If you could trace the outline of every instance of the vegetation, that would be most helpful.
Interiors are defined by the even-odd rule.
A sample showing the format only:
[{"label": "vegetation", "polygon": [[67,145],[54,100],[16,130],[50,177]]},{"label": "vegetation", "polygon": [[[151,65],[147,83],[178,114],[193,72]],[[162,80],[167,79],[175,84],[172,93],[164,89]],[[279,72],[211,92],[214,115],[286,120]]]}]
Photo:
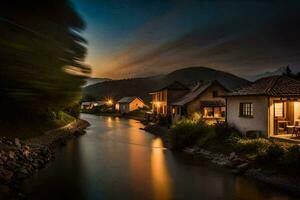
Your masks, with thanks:
[{"label": "vegetation", "polygon": [[172,127],[172,132],[170,136],[170,141],[173,149],[176,150],[180,150],[186,147],[190,147],[195,145],[199,139],[199,138],[203,137],[204,134],[210,133],[210,128],[204,122],[187,119],[188,120],[183,120],[179,122]]},{"label": "vegetation", "polygon": [[257,164],[273,168],[276,166],[277,169],[284,171],[290,171],[292,172],[299,169],[300,165],[300,145],[275,141],[259,137],[255,138],[248,138],[242,135],[232,127],[225,123],[213,125],[206,125],[204,122],[187,119],[179,122],[172,127],[172,131],[170,135],[170,140],[172,147],[176,150],[181,150],[187,147],[198,147],[207,149],[213,151],[225,153],[235,152],[241,156],[252,161]]},{"label": "vegetation", "polygon": [[78,118],[78,101],[80,97],[80,86],[84,83],[84,79],[90,72],[90,68],[81,63],[85,59],[86,49],[86,40],[80,36],[80,32],[84,29],[85,25],[83,21],[67,0],[57,0],[38,2],[31,0],[23,1],[11,0],[2,2],[0,24],[1,31],[0,42],[0,57],[1,61],[0,66],[0,102],[2,106],[0,123],[2,129],[3,124],[8,125],[10,124],[23,126],[34,123],[38,124],[43,124],[47,121],[53,121],[52,125],[61,120],[60,125],[69,121],[70,117],[62,112],[63,110],[73,116]]}]

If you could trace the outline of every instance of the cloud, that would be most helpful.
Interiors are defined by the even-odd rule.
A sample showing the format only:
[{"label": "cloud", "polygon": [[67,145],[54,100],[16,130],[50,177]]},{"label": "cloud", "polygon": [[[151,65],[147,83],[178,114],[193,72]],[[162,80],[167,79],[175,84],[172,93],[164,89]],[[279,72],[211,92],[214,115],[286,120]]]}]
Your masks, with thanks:
[{"label": "cloud", "polygon": [[[244,3],[236,2],[231,4],[216,2],[210,3],[204,3],[184,5],[179,4],[172,10],[163,16],[159,16],[154,20],[143,26],[128,48],[113,58],[109,64],[112,70],[105,73],[109,76],[141,76],[162,73],[179,68],[196,65],[210,67],[234,73],[240,75],[250,74],[287,65],[298,65],[300,68],[300,42],[299,38],[300,32],[300,15],[296,10],[300,8],[298,3],[287,2],[289,3],[251,2]],[[195,12],[195,8],[199,8],[199,12],[204,12],[194,15],[200,19],[191,18],[189,13]],[[194,20],[191,26],[186,26],[183,22],[184,16],[188,20]],[[214,11],[218,13],[209,13]]]}]

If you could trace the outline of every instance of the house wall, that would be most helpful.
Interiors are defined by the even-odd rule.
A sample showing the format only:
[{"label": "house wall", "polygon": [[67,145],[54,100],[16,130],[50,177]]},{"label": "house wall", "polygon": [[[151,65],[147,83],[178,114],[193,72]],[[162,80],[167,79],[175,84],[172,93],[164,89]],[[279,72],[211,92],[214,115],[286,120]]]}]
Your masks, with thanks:
[{"label": "house wall", "polygon": [[141,108],[145,105],[144,104],[140,99],[136,98],[136,99],[132,101],[129,105],[129,112],[132,111],[139,109],[137,108]]},{"label": "house wall", "polygon": [[121,113],[128,113],[129,111],[129,104],[127,103],[119,103],[120,114]]},{"label": "house wall", "polygon": [[[245,97],[228,97],[227,100],[227,122],[235,127],[244,134],[248,131],[261,131],[263,135],[268,136],[268,130],[269,122],[268,118],[269,110],[268,108],[269,100],[267,97],[259,96],[249,96]],[[240,103],[253,103],[253,116],[252,118],[246,117],[240,117]]]},{"label": "house wall", "polygon": [[171,114],[171,108],[170,103],[176,100],[184,95],[189,91],[186,90],[161,90],[163,91],[159,91],[152,94],[152,109],[153,113],[155,113],[165,115]]},{"label": "house wall", "polygon": [[165,115],[167,111],[167,107],[168,103],[167,102],[168,90],[161,90],[163,91],[159,91],[152,94],[152,111],[153,113]]}]

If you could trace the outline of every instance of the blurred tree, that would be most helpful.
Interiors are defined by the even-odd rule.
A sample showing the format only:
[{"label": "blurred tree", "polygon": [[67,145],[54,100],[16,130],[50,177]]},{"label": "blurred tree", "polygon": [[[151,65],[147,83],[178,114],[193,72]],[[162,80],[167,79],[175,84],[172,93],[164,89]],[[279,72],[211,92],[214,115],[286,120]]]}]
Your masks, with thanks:
[{"label": "blurred tree", "polygon": [[90,74],[90,67],[83,64],[84,59],[87,51],[86,47],[87,41],[79,34],[85,27],[85,23],[75,11],[69,1],[65,0],[50,0],[40,1],[28,0],[24,1],[14,0],[1,0],[0,16],[0,101],[6,114],[13,114],[18,113],[19,117],[33,118],[43,116],[48,110],[61,110],[76,101],[80,98],[80,87],[84,82],[84,78]]}]

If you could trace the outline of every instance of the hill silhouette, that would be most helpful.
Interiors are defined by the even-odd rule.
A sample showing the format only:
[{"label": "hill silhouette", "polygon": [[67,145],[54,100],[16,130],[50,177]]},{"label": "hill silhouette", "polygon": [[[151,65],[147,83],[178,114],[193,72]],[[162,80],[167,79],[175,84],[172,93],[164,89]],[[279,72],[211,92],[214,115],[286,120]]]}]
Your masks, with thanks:
[{"label": "hill silhouette", "polygon": [[141,78],[126,79],[120,80],[115,80],[107,81],[88,86],[83,89],[83,100],[88,96],[92,96],[99,100],[109,96],[117,100],[125,96],[138,96],[145,100],[146,102],[150,100],[149,92],[156,90],[165,86],[175,81],[178,81],[188,86],[193,84],[200,80],[204,81],[217,80],[224,85],[227,89],[234,89],[250,82],[247,80],[226,72],[212,69],[205,67],[190,67],[188,68],[180,69],[165,75],[161,75]]}]

